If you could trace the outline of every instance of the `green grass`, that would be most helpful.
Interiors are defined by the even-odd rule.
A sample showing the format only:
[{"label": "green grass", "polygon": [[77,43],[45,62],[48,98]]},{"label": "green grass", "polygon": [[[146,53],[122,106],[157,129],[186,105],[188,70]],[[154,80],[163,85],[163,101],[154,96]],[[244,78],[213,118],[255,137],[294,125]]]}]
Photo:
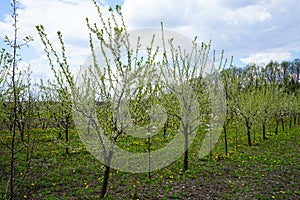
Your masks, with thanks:
[{"label": "green grass", "polygon": [[[300,199],[300,157],[299,153],[300,141],[300,130],[298,126],[275,135],[268,131],[268,140],[262,141],[259,129],[257,129],[256,139],[253,147],[247,147],[246,136],[240,127],[238,131],[238,144],[236,144],[234,128],[229,128],[229,155],[225,155],[224,151],[223,136],[221,136],[219,142],[214,148],[212,157],[198,158],[199,149],[203,138],[203,133],[198,134],[190,149],[189,171],[182,172],[182,158],[165,168],[151,173],[151,179],[147,178],[149,173],[135,174],[112,170],[109,183],[106,199],[212,199],[216,198],[221,199]],[[79,139],[75,131],[71,132],[70,154],[65,154],[65,146],[53,141],[52,135],[56,134],[54,130],[42,131],[37,129],[34,133],[37,138],[29,172],[19,188],[17,199],[99,199],[101,187],[103,167],[98,161],[89,154]],[[4,194],[9,172],[9,153],[7,148],[2,145],[0,149],[0,199]],[[122,138],[118,144],[132,151],[146,151],[147,140],[138,141]],[[16,182],[20,181],[25,168],[25,155],[21,151],[17,156]],[[160,147],[169,140],[162,137],[153,138],[153,149]],[[8,136],[3,133],[2,140],[10,141]]]}]

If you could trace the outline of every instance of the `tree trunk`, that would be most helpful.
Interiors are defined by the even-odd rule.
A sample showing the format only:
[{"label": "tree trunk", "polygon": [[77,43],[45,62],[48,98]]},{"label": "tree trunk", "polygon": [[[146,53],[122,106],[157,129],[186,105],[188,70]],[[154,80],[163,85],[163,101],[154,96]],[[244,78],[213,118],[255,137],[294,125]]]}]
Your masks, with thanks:
[{"label": "tree trunk", "polygon": [[284,119],[282,117],[281,121],[282,125],[282,131],[286,130],[285,129],[284,123]]},{"label": "tree trunk", "polygon": [[290,117],[289,127],[291,130],[292,127],[292,123],[293,119],[294,118]]},{"label": "tree trunk", "polygon": [[225,152],[227,156],[228,154],[228,145],[227,138],[227,134],[226,123],[225,125],[226,121],[223,125],[224,135],[225,148]]},{"label": "tree trunk", "polygon": [[101,192],[100,197],[102,199],[105,197],[107,190],[108,183],[110,171],[110,166],[105,166],[104,176],[104,180],[103,180]]},{"label": "tree trunk", "polygon": [[298,117],[294,116],[294,126],[296,126],[297,118]]},{"label": "tree trunk", "polygon": [[256,130],[254,128],[253,133],[253,138],[252,143],[255,143],[256,141]]},{"label": "tree trunk", "polygon": [[184,158],[184,169],[182,170],[187,171],[188,169],[188,133],[186,133],[184,134],[185,140],[185,144],[184,149],[185,147],[184,151],[185,149]]},{"label": "tree trunk", "polygon": [[[68,145],[68,144],[69,140],[69,130],[68,125],[66,125],[65,130],[65,139],[66,145]],[[69,154],[69,150],[68,146],[66,148],[65,151],[66,149],[66,154]]]},{"label": "tree trunk", "polygon": [[235,140],[236,146],[236,150],[237,152],[238,139],[238,135],[237,126],[234,128],[236,129],[235,134]]},{"label": "tree trunk", "polygon": [[264,140],[268,139],[266,137],[266,130],[265,123],[262,124],[263,136],[263,140]]},{"label": "tree trunk", "polygon": [[279,122],[280,121],[276,120],[276,125],[275,132],[276,136],[278,134]]},{"label": "tree trunk", "polygon": [[112,146],[108,154],[108,156],[105,162],[106,162],[105,166],[103,183],[102,182],[102,187],[100,197],[102,200],[105,196],[107,191],[108,182],[110,174],[110,165],[113,155],[114,151],[114,147]]},{"label": "tree trunk", "polygon": [[148,136],[148,179],[151,180],[151,138],[149,133]]},{"label": "tree trunk", "polygon": [[252,146],[251,139],[251,131],[250,133],[251,127],[249,126],[247,126],[247,134],[248,142],[248,146],[251,147]]},{"label": "tree trunk", "polygon": [[58,137],[58,139],[61,139],[62,135],[60,130],[59,132]]},{"label": "tree trunk", "polygon": [[22,129],[20,132],[21,137],[21,141],[23,144],[25,140],[24,139],[24,131]]},{"label": "tree trunk", "polygon": [[15,142],[16,128],[14,124],[13,126],[13,130],[11,130],[12,134],[12,140],[10,148],[11,148],[11,152],[9,153],[11,153],[10,164],[10,199],[13,200],[14,198],[15,185],[14,183],[15,175],[14,177],[15,173],[14,174],[15,170]]},{"label": "tree trunk", "polygon": [[167,127],[167,122],[165,122],[164,125],[163,131],[164,139],[166,139]]}]

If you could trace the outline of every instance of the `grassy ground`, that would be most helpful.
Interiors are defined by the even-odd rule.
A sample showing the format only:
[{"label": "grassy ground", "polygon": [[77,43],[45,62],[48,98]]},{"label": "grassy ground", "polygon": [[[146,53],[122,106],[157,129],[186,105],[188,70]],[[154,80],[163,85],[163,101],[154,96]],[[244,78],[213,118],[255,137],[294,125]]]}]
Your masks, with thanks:
[{"label": "grassy ground", "polygon": [[[247,147],[245,137],[240,135],[235,139],[235,129],[230,129],[229,146],[229,155],[224,155],[224,147],[222,137],[213,152],[212,158],[208,157],[203,159],[198,159],[198,149],[201,143],[202,134],[193,144],[190,150],[190,161],[189,172],[182,173],[182,158],[166,168],[151,173],[151,178],[148,177],[148,173],[140,174],[133,174],[112,170],[109,184],[109,188],[106,198],[111,199],[300,199],[300,130],[299,126],[274,135],[268,131],[268,140],[262,141],[257,134],[253,147]],[[16,180],[20,185],[17,199],[99,199],[102,180],[103,166],[87,152],[75,133],[72,134],[71,143],[71,153],[67,155],[64,152],[64,147],[53,142],[50,132],[35,131],[38,138],[28,174],[25,180],[19,181],[25,171],[23,162],[19,160],[25,160],[24,154],[19,153],[17,159],[18,163]],[[8,177],[9,162],[8,149],[2,145],[0,149],[0,199],[4,193]]]}]

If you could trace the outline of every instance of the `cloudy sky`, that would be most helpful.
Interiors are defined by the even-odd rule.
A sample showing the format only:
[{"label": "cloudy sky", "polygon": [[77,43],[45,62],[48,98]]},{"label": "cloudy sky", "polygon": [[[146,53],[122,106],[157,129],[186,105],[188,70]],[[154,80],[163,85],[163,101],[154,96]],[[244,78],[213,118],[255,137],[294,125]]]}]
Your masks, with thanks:
[{"label": "cloudy sky", "polygon": [[[250,62],[261,63],[266,63],[270,60],[292,60],[300,57],[300,5],[298,0],[208,0],[106,0],[102,0],[101,5],[105,12],[109,6],[115,7],[116,3],[122,6],[122,10],[129,30],[151,27],[160,27],[160,21],[164,22],[165,28],[173,30],[192,38],[198,35],[198,40],[206,42],[212,41],[212,48],[219,52],[224,50],[227,57],[234,56],[234,65],[243,66]],[[89,17],[93,22],[98,20],[95,8],[90,0],[19,0],[20,4],[19,17],[19,33],[21,38],[27,35],[33,36],[35,40],[30,46],[22,51],[23,65],[30,65],[37,77],[48,77],[50,72],[47,65],[47,61],[43,52],[43,47],[37,35],[35,25],[43,24],[50,38],[54,41],[56,32],[60,30],[63,34],[67,49],[69,61],[75,73],[89,54],[88,33],[85,23],[85,18]],[[0,37],[2,38],[6,35],[11,35],[12,31],[9,0],[0,0]],[[0,40],[0,47],[4,47],[4,43]]]}]

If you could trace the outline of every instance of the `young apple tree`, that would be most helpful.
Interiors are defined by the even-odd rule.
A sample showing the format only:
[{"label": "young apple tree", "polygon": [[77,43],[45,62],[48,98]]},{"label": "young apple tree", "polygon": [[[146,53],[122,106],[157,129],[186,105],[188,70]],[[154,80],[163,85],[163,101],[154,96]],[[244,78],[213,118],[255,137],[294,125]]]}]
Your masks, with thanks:
[{"label": "young apple tree", "polygon": [[[122,163],[118,166],[117,162],[123,159],[118,153],[117,141],[127,133],[132,132],[132,126],[140,126],[139,118],[145,122],[147,131],[150,135],[154,127],[150,127],[149,120],[155,121],[155,119],[147,119],[142,115],[147,109],[148,102],[152,102],[153,95],[157,90],[154,67],[157,54],[157,48],[153,47],[153,41],[146,50],[146,55],[139,54],[141,44],[138,38],[134,44],[130,43],[129,37],[119,5],[116,10],[110,9],[110,18],[106,20],[103,16],[101,8],[96,1],[93,1],[98,13],[101,24],[100,28],[96,23],[91,24],[88,18],[86,19],[88,28],[90,32],[89,36],[91,55],[86,61],[82,67],[75,82],[70,72],[65,55],[65,51],[60,31],[58,35],[62,48],[62,58],[60,58],[52,46],[44,30],[43,26],[37,26],[38,31],[44,45],[52,69],[54,69],[54,62],[59,65],[59,71],[54,70],[58,86],[58,96],[61,102],[64,107],[62,113],[65,125],[71,119],[70,115],[72,110],[74,114],[75,125],[82,140],[88,149],[98,160],[102,162],[104,168],[102,185],[100,197],[104,198],[106,194],[110,174],[111,166],[125,168],[129,170],[140,163],[126,163]],[[137,45],[134,50],[131,45]],[[95,45],[100,46],[95,49]],[[140,107],[143,107],[142,112]],[[71,98],[73,102],[71,105]]]},{"label": "young apple tree", "polygon": [[258,107],[259,103],[256,99],[257,94],[258,96],[258,91],[256,87],[255,86],[255,79],[258,78],[253,75],[256,73],[253,73],[255,69],[254,70],[253,66],[245,70],[241,77],[240,76],[236,75],[232,77],[235,84],[234,83],[233,89],[234,87],[233,104],[234,108],[238,116],[240,116],[246,129],[247,136],[248,146],[252,146],[251,135],[251,130],[254,123],[255,123],[258,112]]},{"label": "young apple tree", "polygon": [[[27,128],[30,128],[24,125],[30,123],[28,116],[28,113],[32,113],[31,107],[29,107],[30,99],[27,92],[30,85],[30,83],[26,82],[23,72],[18,65],[21,58],[19,54],[19,49],[27,45],[33,39],[29,36],[25,37],[22,42],[19,40],[18,13],[18,1],[12,0],[11,3],[12,12],[11,16],[12,21],[13,33],[12,37],[5,36],[4,41],[7,44],[8,48],[1,51],[0,58],[0,86],[1,116],[2,124],[6,124],[6,127],[0,127],[8,130],[9,135],[9,139],[2,141],[2,137],[0,138],[2,143],[9,149],[9,163],[9,176],[5,193],[3,198],[15,199],[20,191],[19,186],[24,183],[23,181],[29,168],[30,162],[29,154],[33,152],[27,150],[32,147],[31,140],[24,140],[24,135]],[[26,168],[21,167],[22,160],[17,158],[17,154],[26,150],[27,155]],[[22,170],[22,176],[21,174],[18,170]]]},{"label": "young apple tree", "polygon": [[[44,49],[48,59],[51,68],[54,74],[55,79],[54,82],[48,81],[48,86],[41,86],[45,89],[48,89],[44,92],[48,93],[49,92],[54,95],[52,98],[52,103],[50,109],[48,110],[54,119],[55,121],[55,127],[57,127],[59,132],[58,139],[62,138],[61,136],[63,132],[65,136],[65,141],[64,145],[66,146],[65,151],[67,155],[69,153],[69,149],[68,144],[70,131],[73,126],[72,107],[71,90],[74,84],[74,80],[73,75],[70,71],[70,67],[67,61],[65,48],[61,33],[60,31],[56,32],[62,49],[61,54],[61,58],[53,47],[45,32],[44,27],[41,25],[36,26],[37,30],[42,42],[45,47]],[[48,101],[44,103],[49,103]]]},{"label": "young apple tree", "polygon": [[268,123],[272,118],[273,116],[273,112],[275,108],[274,106],[275,104],[274,100],[275,100],[274,96],[274,92],[275,88],[274,88],[270,85],[264,84],[262,83],[261,87],[257,89],[257,94],[255,97],[258,102],[258,107],[257,120],[260,124],[261,122],[262,132],[262,137],[264,140],[267,139],[266,134],[266,127]]},{"label": "young apple tree", "polygon": [[[180,124],[178,132],[184,136],[183,148],[184,152],[183,165],[183,171],[188,171],[189,154],[188,147],[195,137],[196,132],[199,131],[199,126],[202,124],[206,124],[210,127],[208,137],[205,138],[202,146],[201,147],[201,154],[205,154],[211,151],[211,147],[216,141],[219,136],[219,134],[217,130],[220,123],[224,118],[224,103],[219,92],[224,90],[220,88],[221,83],[218,71],[215,67],[215,59],[211,64],[208,60],[210,49],[210,44],[203,43],[199,45],[196,39],[193,41],[189,40],[189,39],[178,41],[174,37],[166,41],[163,36],[163,42],[164,49],[163,58],[163,62],[161,66],[161,74],[163,75],[162,88],[162,93],[163,94],[162,102],[168,113],[168,115],[176,117]],[[222,66],[222,58],[219,65]]]}]

